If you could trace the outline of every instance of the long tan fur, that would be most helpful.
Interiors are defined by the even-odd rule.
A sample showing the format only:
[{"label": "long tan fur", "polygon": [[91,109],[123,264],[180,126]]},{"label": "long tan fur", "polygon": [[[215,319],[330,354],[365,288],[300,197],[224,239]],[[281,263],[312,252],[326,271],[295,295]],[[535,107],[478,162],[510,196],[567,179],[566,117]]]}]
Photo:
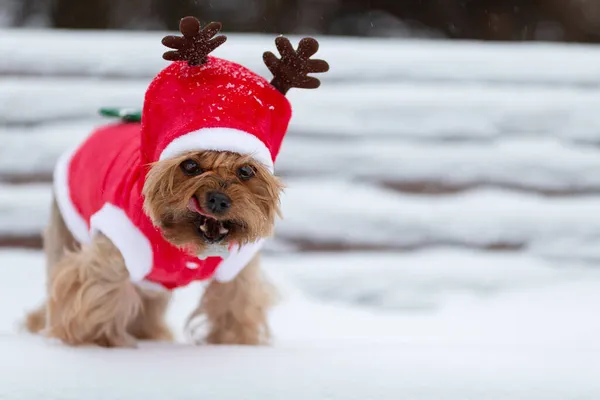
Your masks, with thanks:
[{"label": "long tan fur", "polygon": [[268,344],[271,337],[267,319],[267,311],[273,304],[276,298],[275,289],[261,276],[259,256],[255,256],[253,260],[247,265],[233,281],[225,283],[214,281],[209,284],[199,305],[189,318],[188,325],[193,331],[195,320],[199,317],[206,317],[208,328],[207,336],[203,338],[195,338],[197,342],[205,342],[213,344],[238,344],[251,345]]},{"label": "long tan fur", "polygon": [[[280,194],[284,186],[261,165],[252,161],[249,157],[227,152],[206,151],[198,153],[190,153],[177,158],[161,161],[153,165],[147,176],[143,192],[145,200],[144,206],[146,213],[161,230],[166,239],[177,246],[187,246],[194,245],[200,250],[205,245],[200,239],[193,221],[195,217],[187,208],[187,202],[193,195],[203,200],[206,193],[213,190],[218,190],[232,198],[232,208],[228,211],[227,218],[238,223],[237,228],[230,235],[230,239],[242,244],[271,235],[276,217],[280,214],[279,208]],[[178,166],[187,159],[191,159],[199,163],[205,172],[199,176],[189,177],[184,175]],[[256,171],[256,176],[248,182],[241,183],[236,176],[236,170],[242,165],[251,165]]]},{"label": "long tan fur", "polygon": [[[44,251],[46,258],[46,271],[48,276],[51,272],[51,268],[59,262],[67,251],[76,251],[79,247],[76,241],[66,226],[55,200],[53,199],[50,212],[50,221],[43,234],[43,239]],[[25,325],[28,330],[33,333],[37,333],[44,329],[46,325],[47,306],[44,302],[37,310],[28,313]]]},{"label": "long tan fur", "polygon": [[172,295],[168,292],[164,292],[144,291],[138,288],[138,292],[142,302],[142,308],[139,314],[131,321],[127,331],[137,339],[142,340],[173,341],[173,335],[165,321],[165,317]]},{"label": "long tan fur", "polygon": [[78,345],[91,343],[106,347],[121,346],[133,346],[136,342],[127,331],[127,327],[141,311],[142,303],[137,291],[131,282],[120,253],[116,251],[113,244],[104,236],[100,234],[95,236],[90,245],[84,245],[79,252],[68,252],[52,269],[49,277],[50,281],[48,304],[48,335],[60,339],[67,344]]},{"label": "long tan fur", "polygon": [[[69,232],[54,201],[52,208],[50,223],[44,235],[44,248],[47,260],[48,285],[46,303],[28,315],[25,326],[33,333],[43,332],[70,345],[93,344],[108,347],[134,347],[137,340],[172,340],[172,335],[165,321],[165,315],[171,297],[170,293],[145,291],[131,283],[121,254],[108,238],[97,234],[91,243],[80,247]],[[250,159],[232,153],[205,152],[192,154],[176,159],[159,162],[150,169],[144,189],[146,199],[145,210],[173,244],[201,246],[191,220],[193,216],[186,207],[186,198],[218,188],[232,197],[234,205],[228,217],[240,225],[233,235],[234,240],[245,243],[270,234],[279,211],[279,194],[283,186],[260,165],[253,165],[257,173],[255,179],[244,183],[236,182],[235,173],[238,166],[252,164]],[[211,282],[190,320],[201,315],[206,316],[210,328],[206,337],[197,341],[218,344],[263,344],[268,342],[270,336],[267,321],[267,311],[274,299],[273,289],[260,275],[259,257],[257,255],[231,283]],[[179,163],[191,156],[201,163],[206,172],[200,177],[186,177],[181,174]]]}]

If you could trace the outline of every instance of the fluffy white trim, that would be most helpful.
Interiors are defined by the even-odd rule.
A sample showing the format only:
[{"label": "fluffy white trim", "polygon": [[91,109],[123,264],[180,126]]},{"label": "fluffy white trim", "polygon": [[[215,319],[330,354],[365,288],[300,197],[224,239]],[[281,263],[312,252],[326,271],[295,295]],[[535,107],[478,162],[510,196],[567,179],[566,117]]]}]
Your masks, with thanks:
[{"label": "fluffy white trim", "polygon": [[237,247],[232,249],[229,256],[221,262],[214,274],[215,281],[223,282],[228,282],[234,279],[238,274],[252,259],[260,250],[263,246],[265,239],[259,239],[258,241],[245,245],[241,248]]},{"label": "fluffy white trim", "polygon": [[160,155],[159,160],[175,157],[190,151],[210,150],[217,151],[228,151],[245,155],[249,155],[262,164],[273,174],[274,168],[271,153],[264,143],[255,136],[246,132],[229,128],[205,128],[186,134],[177,138],[167,145]]},{"label": "fluffy white trim", "polygon": [[63,153],[57,162],[53,176],[53,185],[55,198],[62,217],[67,227],[76,240],[81,244],[89,243],[91,239],[87,224],[76,209],[71,199],[70,193],[68,173],[71,160],[78,147],[76,147],[64,153]]},{"label": "fluffy white trim", "polygon": [[102,208],[91,217],[90,223],[92,234],[100,232],[107,236],[119,250],[124,260],[132,281],[135,282],[140,282],[150,273],[153,263],[153,253],[151,243],[140,230],[136,227],[123,210],[110,203],[106,203]]}]

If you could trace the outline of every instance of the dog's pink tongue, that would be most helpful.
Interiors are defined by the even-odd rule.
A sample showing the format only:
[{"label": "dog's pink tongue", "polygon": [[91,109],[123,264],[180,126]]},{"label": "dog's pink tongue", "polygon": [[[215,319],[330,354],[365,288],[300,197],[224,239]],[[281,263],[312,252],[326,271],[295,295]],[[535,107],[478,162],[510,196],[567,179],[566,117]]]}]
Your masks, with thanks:
[{"label": "dog's pink tongue", "polygon": [[187,208],[191,211],[195,212],[199,214],[203,214],[198,203],[197,199],[194,197],[192,197],[188,202]]}]

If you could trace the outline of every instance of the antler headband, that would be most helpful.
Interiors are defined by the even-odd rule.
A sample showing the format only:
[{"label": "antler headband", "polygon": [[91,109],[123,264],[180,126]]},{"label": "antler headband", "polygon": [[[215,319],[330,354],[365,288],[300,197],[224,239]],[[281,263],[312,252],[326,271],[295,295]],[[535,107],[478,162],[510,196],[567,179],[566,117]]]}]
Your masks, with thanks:
[{"label": "antler headband", "polygon": [[[263,54],[264,63],[273,75],[271,85],[284,95],[292,88],[314,89],[320,87],[320,80],[314,77],[308,76],[309,73],[322,73],[330,70],[327,62],[323,60],[310,58],[318,51],[319,47],[317,40],[310,38],[303,38],[299,43],[297,52],[286,37],[279,37],[274,40],[280,56],[279,60],[272,52],[268,51]],[[208,55],[228,39],[223,35],[216,36],[223,26],[218,22],[212,22],[201,29],[200,22],[195,17],[189,16],[180,20],[180,31],[183,36],[165,36],[162,41],[163,45],[176,50],[165,52],[163,58],[170,61],[187,61],[189,66],[197,66],[206,63]]]},{"label": "antler headband", "polygon": [[177,50],[165,52],[163,58],[170,61],[187,61],[190,66],[202,65],[208,61],[207,56],[213,51],[227,40],[225,35],[216,36],[222,28],[222,24],[218,22],[213,22],[201,29],[199,20],[194,17],[189,16],[184,18],[180,22],[180,31],[183,36],[165,36],[162,40],[162,44],[168,47]]},{"label": "antler headband", "polygon": [[310,73],[321,73],[329,71],[329,65],[325,60],[309,58],[318,51],[319,45],[316,39],[310,38],[303,38],[299,43],[297,52],[294,50],[289,40],[284,37],[278,37],[275,41],[278,50],[281,56],[280,60],[271,52],[268,51],[263,54],[263,59],[267,67],[274,77],[270,83],[284,95],[292,88],[314,89],[320,87],[320,80],[314,77],[307,76]]}]

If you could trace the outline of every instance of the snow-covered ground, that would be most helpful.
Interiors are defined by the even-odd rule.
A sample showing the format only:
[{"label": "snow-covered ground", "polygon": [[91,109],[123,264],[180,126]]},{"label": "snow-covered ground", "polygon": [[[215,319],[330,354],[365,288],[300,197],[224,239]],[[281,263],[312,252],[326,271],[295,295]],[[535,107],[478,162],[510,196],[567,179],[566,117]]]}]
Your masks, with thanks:
[{"label": "snow-covered ground", "polygon": [[[72,349],[18,332],[16,322],[26,310],[36,305],[43,289],[42,256],[36,252],[0,251],[1,269],[10,273],[0,284],[4,299],[0,306],[0,399],[198,399],[399,399],[596,399],[600,394],[600,318],[600,271],[576,265],[560,268],[522,256],[474,254],[445,249],[432,252],[402,256],[395,254],[343,254],[266,257],[267,272],[284,297],[271,316],[276,341],[272,348],[194,347],[184,342],[178,345],[142,343],[140,349],[111,351],[89,348]],[[177,293],[169,318],[175,328],[180,330],[184,319],[196,303],[202,288],[194,286]]]},{"label": "snow-covered ground", "polygon": [[[143,343],[138,350],[71,349],[21,332],[17,324],[26,310],[36,305],[43,295],[43,256],[36,250],[0,249],[0,266],[5,279],[0,280],[0,399],[241,399],[545,399],[600,399],[600,194],[600,50],[592,46],[494,44],[324,38],[319,55],[333,66],[318,91],[291,91],[295,115],[276,167],[288,187],[283,200],[284,215],[265,257],[268,275],[276,282],[284,299],[270,316],[276,339],[273,348],[191,347],[183,335],[177,345]],[[1,31],[0,60],[0,243],[34,243],[48,216],[51,169],[59,154],[104,121],[95,114],[99,106],[140,106],[146,84],[163,67],[161,34],[24,31]],[[273,48],[272,37],[233,35],[217,54],[242,63],[267,76],[261,62],[262,51]],[[178,332],[203,288],[195,285],[178,292],[168,318]]]}]

